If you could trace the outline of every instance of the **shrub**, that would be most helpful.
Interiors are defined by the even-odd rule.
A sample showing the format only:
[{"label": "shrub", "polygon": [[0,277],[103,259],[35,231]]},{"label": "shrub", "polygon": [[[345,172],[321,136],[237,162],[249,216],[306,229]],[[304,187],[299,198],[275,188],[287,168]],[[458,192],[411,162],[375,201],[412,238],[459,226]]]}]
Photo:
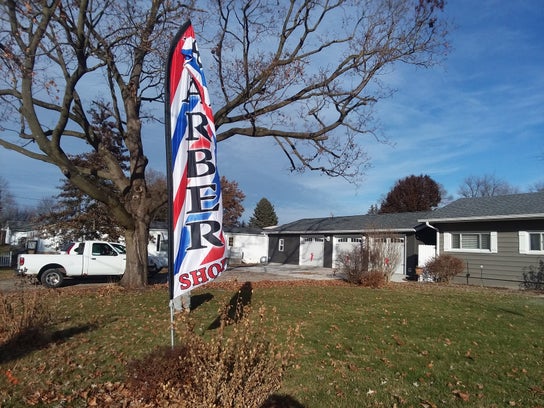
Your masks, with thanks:
[{"label": "shrub", "polygon": [[369,271],[362,274],[360,284],[363,286],[373,288],[378,288],[382,287],[387,283],[386,276],[383,272],[379,271]]},{"label": "shrub", "polygon": [[278,333],[274,332],[279,324],[270,325],[266,323],[275,318],[275,312],[271,313],[264,308],[259,309],[257,318],[247,306],[239,309],[239,317],[232,319],[224,311],[219,327],[211,333],[209,340],[197,334],[191,326],[187,316],[181,316],[184,327],[182,331],[181,346],[171,350],[160,349],[143,359],[129,365],[127,387],[141,401],[151,404],[160,402],[160,406],[185,407],[260,407],[280,387],[283,375],[293,356],[293,331],[288,332],[286,346],[279,347]]},{"label": "shrub", "polygon": [[537,267],[532,265],[527,268],[525,266],[523,269],[523,281],[520,285],[522,289],[544,291],[544,261],[540,259]]},{"label": "shrub", "polygon": [[395,255],[390,253],[389,246],[381,240],[374,238],[373,245],[369,247],[365,242],[362,242],[350,251],[345,252],[340,255],[338,259],[340,273],[348,282],[368,287],[376,288],[381,287],[386,284],[388,279],[396,265]]},{"label": "shrub", "polygon": [[340,264],[339,271],[349,283],[361,284],[362,282],[363,275],[368,272],[368,265],[369,261],[368,256],[368,252],[364,250],[364,245],[362,244],[350,251],[340,254],[337,261]]},{"label": "shrub", "polygon": [[463,260],[447,254],[442,254],[427,262],[424,267],[426,273],[436,282],[450,282],[453,278],[465,269]]},{"label": "shrub", "polygon": [[13,293],[0,293],[0,325],[0,344],[17,343],[16,346],[22,346],[24,342],[36,341],[36,337],[43,337],[43,329],[50,319],[49,309],[37,291],[20,291]]}]

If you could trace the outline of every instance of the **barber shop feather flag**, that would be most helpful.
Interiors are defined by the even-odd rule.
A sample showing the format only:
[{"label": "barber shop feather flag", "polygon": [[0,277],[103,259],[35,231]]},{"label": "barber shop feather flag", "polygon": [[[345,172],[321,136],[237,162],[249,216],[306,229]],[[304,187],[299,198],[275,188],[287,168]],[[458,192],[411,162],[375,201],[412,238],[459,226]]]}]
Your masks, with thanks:
[{"label": "barber shop feather flag", "polygon": [[166,101],[166,143],[170,200],[169,205],[170,224],[169,233],[169,266],[170,300],[175,298],[218,277],[226,268],[226,248],[222,225],[223,212],[220,179],[216,163],[217,156],[215,127],[206,83],[192,25],[188,21],[176,35],[170,49],[167,66]]}]

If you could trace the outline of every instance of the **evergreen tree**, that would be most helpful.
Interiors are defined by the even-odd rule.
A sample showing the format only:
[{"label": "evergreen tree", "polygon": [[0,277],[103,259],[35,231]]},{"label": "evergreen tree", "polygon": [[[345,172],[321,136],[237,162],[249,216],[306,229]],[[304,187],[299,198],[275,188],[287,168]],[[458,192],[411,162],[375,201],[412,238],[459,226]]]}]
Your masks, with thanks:
[{"label": "evergreen tree", "polygon": [[278,219],[273,206],[266,198],[262,198],[257,204],[253,214],[249,221],[249,226],[254,227],[263,228],[277,225]]}]

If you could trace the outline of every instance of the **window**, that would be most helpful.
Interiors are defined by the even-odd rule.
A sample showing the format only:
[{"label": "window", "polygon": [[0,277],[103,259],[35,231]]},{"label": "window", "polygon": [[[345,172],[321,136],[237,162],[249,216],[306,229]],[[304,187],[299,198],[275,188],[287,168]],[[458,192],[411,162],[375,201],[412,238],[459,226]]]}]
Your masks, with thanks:
[{"label": "window", "polygon": [[452,249],[483,249],[490,250],[490,233],[460,233],[458,234],[452,234]]},{"label": "window", "polygon": [[95,256],[113,256],[117,254],[108,244],[102,243],[93,243],[92,246],[92,255]]},{"label": "window", "polygon": [[447,251],[472,252],[486,252],[497,253],[497,232],[466,232],[464,233],[444,233],[444,250]]},{"label": "window", "polygon": [[531,232],[523,231],[519,231],[519,252],[527,254],[544,254],[544,232],[536,231],[529,231]]},{"label": "window", "polygon": [[544,249],[544,233],[530,233],[529,235],[530,247],[530,251],[543,251]]},{"label": "window", "polygon": [[234,238],[235,237],[231,236],[229,237],[228,238],[228,246],[231,247],[234,245]]},{"label": "window", "polygon": [[302,237],[302,242],[306,243],[309,242],[324,242],[324,237]]},{"label": "window", "polygon": [[278,244],[278,250],[279,252],[283,252],[284,250],[284,239],[279,239]]}]

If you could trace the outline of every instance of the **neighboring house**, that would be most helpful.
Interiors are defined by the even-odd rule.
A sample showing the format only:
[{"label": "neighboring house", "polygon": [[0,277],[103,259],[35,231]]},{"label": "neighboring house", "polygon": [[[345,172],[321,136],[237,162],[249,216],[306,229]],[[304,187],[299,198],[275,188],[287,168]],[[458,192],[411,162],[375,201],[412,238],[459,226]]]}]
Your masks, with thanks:
[{"label": "neighboring house", "polygon": [[24,248],[35,253],[56,253],[60,250],[62,245],[61,240],[56,237],[43,238],[41,233],[28,224],[15,222],[2,228],[3,243],[15,247]]},{"label": "neighboring house", "polygon": [[437,254],[449,254],[464,260],[466,267],[465,272],[455,281],[488,286],[518,287],[523,280],[523,271],[530,267],[537,267],[539,260],[544,259],[544,192],[500,196],[459,199],[444,207],[438,209],[419,219],[437,229]]},{"label": "neighboring house", "polygon": [[395,247],[398,254],[398,260],[394,273],[398,276],[404,276],[415,279],[415,269],[418,264],[418,253],[421,245],[434,245],[436,237],[436,231],[424,223],[419,223],[418,219],[427,216],[428,212],[414,212],[408,213],[345,216],[321,218],[303,219],[266,231],[269,237],[269,262],[337,268],[339,255],[349,251],[361,243],[364,237],[379,237]]},{"label": "neighboring house", "polygon": [[264,231],[258,228],[242,227],[224,227],[225,237],[227,242],[229,263],[230,265],[241,264],[255,264],[268,261],[268,237]]}]

